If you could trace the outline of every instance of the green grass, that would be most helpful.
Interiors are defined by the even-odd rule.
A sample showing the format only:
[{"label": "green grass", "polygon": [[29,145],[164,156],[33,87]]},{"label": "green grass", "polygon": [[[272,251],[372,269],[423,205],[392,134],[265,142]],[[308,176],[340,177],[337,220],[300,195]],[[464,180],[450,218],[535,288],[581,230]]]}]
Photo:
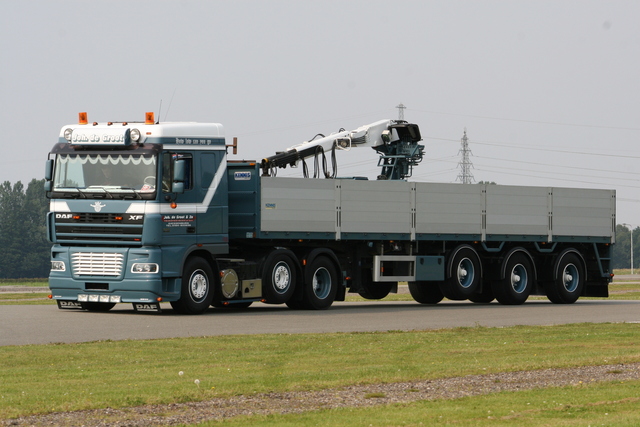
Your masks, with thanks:
[{"label": "green grass", "polygon": [[48,287],[48,279],[44,278],[39,279],[0,279],[0,287],[5,286],[19,286],[40,287]]},{"label": "green grass", "polygon": [[0,293],[0,305],[33,305],[52,304],[56,304],[55,301],[48,299],[48,293],[28,292],[30,293]]},{"label": "green grass", "polygon": [[585,324],[545,327],[483,328],[479,327],[432,331],[400,332],[230,336],[142,341],[115,341],[35,346],[0,346],[0,419],[39,413],[97,408],[134,406],[151,403],[169,403],[195,401],[241,394],[246,395],[276,391],[315,390],[358,384],[370,384],[544,368],[640,362],[640,340],[636,324]]},{"label": "green grass", "polygon": [[[406,404],[384,405],[362,408],[346,408],[306,412],[302,414],[244,416],[224,421],[224,425],[281,426],[414,426],[441,425],[472,426],[556,426],[560,427],[577,426],[640,426],[640,412],[637,408],[640,403],[640,381],[595,384],[515,392],[507,392],[450,400],[426,401]],[[204,427],[221,425],[220,421],[211,421],[197,425]]]}]

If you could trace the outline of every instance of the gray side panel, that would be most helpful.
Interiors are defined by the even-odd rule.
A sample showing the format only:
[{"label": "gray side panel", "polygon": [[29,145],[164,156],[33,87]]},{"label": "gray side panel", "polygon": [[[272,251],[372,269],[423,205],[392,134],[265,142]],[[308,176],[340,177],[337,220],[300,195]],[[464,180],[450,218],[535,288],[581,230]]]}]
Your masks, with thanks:
[{"label": "gray side panel", "polygon": [[562,188],[553,188],[553,236],[598,236],[615,238],[615,192],[611,190],[578,189]]},{"label": "gray side panel", "polygon": [[442,183],[416,183],[416,233],[429,234],[482,234],[483,185],[448,184]]},{"label": "gray side panel", "polygon": [[345,233],[382,234],[402,234],[418,240],[438,235],[444,238],[448,235],[475,236],[484,240],[489,236],[520,238],[530,237],[552,241],[559,237],[588,241],[591,237],[605,238],[613,242],[615,234],[615,191],[609,190],[433,183],[415,183],[400,181],[364,181],[354,180],[278,178],[260,177],[260,232],[319,233],[329,234],[339,240]]},{"label": "gray side panel", "polygon": [[261,231],[266,232],[274,231],[291,232],[329,232],[334,233],[336,229],[336,214],[335,191],[336,180],[324,179],[305,179],[261,177],[261,201],[260,205],[261,217]]},{"label": "gray side panel", "polygon": [[376,181],[336,180],[341,187],[341,233],[411,233],[411,214],[412,198],[411,183],[400,181]]},{"label": "gray side panel", "polygon": [[549,203],[549,195],[550,189],[542,187],[533,187],[486,185],[486,233],[490,235],[495,234],[542,235],[547,236],[549,231],[549,214],[550,210]]}]

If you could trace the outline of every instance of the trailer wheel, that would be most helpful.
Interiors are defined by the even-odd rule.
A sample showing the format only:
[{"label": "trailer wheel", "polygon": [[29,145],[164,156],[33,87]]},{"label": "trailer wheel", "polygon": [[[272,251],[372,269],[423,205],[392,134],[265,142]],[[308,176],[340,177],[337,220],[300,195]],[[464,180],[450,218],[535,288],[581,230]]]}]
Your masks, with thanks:
[{"label": "trailer wheel", "polygon": [[419,303],[424,304],[436,304],[440,302],[444,297],[444,296],[437,283],[431,282],[426,282],[420,281],[418,282],[408,282],[409,291],[414,300]]},{"label": "trailer wheel", "polygon": [[508,305],[516,305],[523,304],[529,296],[533,288],[533,267],[528,257],[523,252],[516,252],[504,260],[504,278],[492,283],[492,290],[496,298],[501,304]]},{"label": "trailer wheel", "polygon": [[317,310],[329,308],[335,299],[338,283],[338,276],[336,268],[331,260],[324,256],[317,256],[305,270],[305,277],[303,293],[303,304],[304,308]]},{"label": "trailer wheel", "polygon": [[481,275],[481,265],[479,256],[474,249],[468,246],[460,246],[453,251],[451,255],[452,256],[447,273],[447,278],[444,282],[440,282],[440,288],[444,296],[451,300],[466,300],[476,293],[480,283]]},{"label": "trailer wheel", "polygon": [[274,304],[279,304],[286,303],[291,297],[295,290],[297,278],[295,264],[292,258],[283,251],[277,250],[269,255],[264,263],[262,279],[264,297],[267,303]]},{"label": "trailer wheel", "polygon": [[200,314],[205,312],[211,304],[213,300],[213,290],[212,286],[213,274],[210,266],[208,262],[201,258],[196,257],[188,260],[185,265],[182,277],[182,281],[181,296],[179,300],[170,303],[174,310],[183,314]]},{"label": "trailer wheel", "polygon": [[84,302],[80,304],[82,308],[88,311],[95,312],[106,312],[112,309],[116,304],[114,303],[100,303],[88,302]]},{"label": "trailer wheel", "polygon": [[576,302],[581,294],[584,286],[585,281],[583,264],[578,256],[574,253],[569,252],[561,255],[555,264],[554,272],[556,277],[553,281],[545,284],[545,291],[548,298],[551,302],[559,304],[570,304]]},{"label": "trailer wheel", "polygon": [[385,298],[390,292],[393,287],[393,283],[389,282],[373,282],[371,275],[371,270],[368,269],[362,272],[361,288],[358,292],[360,296],[366,299],[377,300]]}]

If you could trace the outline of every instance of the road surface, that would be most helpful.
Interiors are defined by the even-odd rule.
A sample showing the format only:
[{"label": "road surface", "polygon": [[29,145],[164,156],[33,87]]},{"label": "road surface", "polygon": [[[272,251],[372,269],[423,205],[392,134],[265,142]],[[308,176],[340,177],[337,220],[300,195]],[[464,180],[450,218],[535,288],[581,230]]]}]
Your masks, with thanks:
[{"label": "road surface", "polygon": [[445,302],[432,307],[412,302],[375,301],[369,302],[337,302],[327,311],[293,311],[283,305],[275,306],[258,303],[245,310],[213,309],[202,315],[187,316],[174,314],[167,303],[162,314],[135,313],[130,304],[120,304],[107,314],[72,310],[60,310],[54,305],[16,305],[0,306],[0,346],[34,344],[85,342],[103,340],[126,340],[240,334],[286,333],[309,333],[435,329],[471,326],[494,327],[520,325],[546,325],[589,322],[617,322],[640,323],[640,301],[622,300],[580,300],[572,305],[558,305],[545,301],[531,301],[519,306],[506,306],[495,303],[480,305],[467,302]]}]

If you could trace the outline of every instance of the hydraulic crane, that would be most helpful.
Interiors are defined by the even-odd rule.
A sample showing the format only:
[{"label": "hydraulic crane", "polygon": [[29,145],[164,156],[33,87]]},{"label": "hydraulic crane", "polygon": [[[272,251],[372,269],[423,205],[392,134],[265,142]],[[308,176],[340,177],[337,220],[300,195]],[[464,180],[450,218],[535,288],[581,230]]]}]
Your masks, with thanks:
[{"label": "hydraulic crane", "polygon": [[[337,170],[335,155],[336,149],[347,150],[353,147],[370,147],[380,154],[378,165],[383,169],[377,179],[381,180],[403,180],[412,175],[412,168],[421,162],[423,154],[424,146],[417,143],[422,140],[418,125],[402,121],[382,120],[377,122],[363,126],[351,131],[342,130],[328,136],[320,134],[309,141],[290,147],[284,151],[263,159],[260,165],[264,176],[275,176],[277,168],[296,167],[301,160],[303,162],[304,176],[308,177],[305,159],[312,157],[316,157],[316,165],[314,177],[319,177],[318,164],[318,157],[322,157],[324,177],[329,178],[335,178]],[[332,154],[333,172],[328,173],[324,153],[329,150]]]}]

